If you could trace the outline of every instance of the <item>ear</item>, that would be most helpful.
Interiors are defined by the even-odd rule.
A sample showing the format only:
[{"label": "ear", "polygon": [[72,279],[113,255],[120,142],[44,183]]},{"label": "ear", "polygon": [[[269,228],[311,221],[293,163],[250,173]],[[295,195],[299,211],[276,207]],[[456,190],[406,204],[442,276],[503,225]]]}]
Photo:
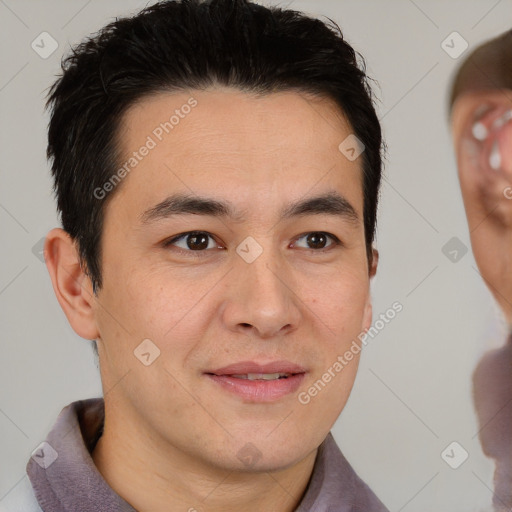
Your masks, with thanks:
[{"label": "ear", "polygon": [[[372,319],[372,307],[371,294],[369,289],[363,317],[362,330],[365,331],[369,329],[371,325]],[[372,257],[369,266],[369,274],[370,280],[376,275],[379,257],[379,251],[372,246]]]},{"label": "ear", "polygon": [[379,257],[379,253],[377,249],[373,247],[372,248],[372,258],[370,263],[369,274],[370,279],[373,278],[376,274],[378,265]]},{"label": "ear", "polygon": [[459,176],[463,183],[469,173],[470,180],[472,169],[479,173],[488,173],[489,180],[493,180],[501,183],[503,179],[512,176],[512,125],[509,121],[512,119],[512,91],[508,89],[473,91],[461,94],[454,103],[451,114],[451,122],[459,172]]},{"label": "ear", "polygon": [[512,321],[512,262],[511,258],[512,208],[512,89],[498,89],[465,92],[458,97],[453,106],[452,115],[452,128],[457,159],[457,166],[462,195],[467,218],[473,254],[483,279],[509,321]]},{"label": "ear", "polygon": [[92,292],[92,283],[81,267],[78,253],[75,243],[66,231],[56,227],[47,234],[44,249],[45,262],[52,281],[53,288],[58,301],[74,331],[83,338],[91,340],[95,339],[99,336],[94,317],[94,307],[95,298]]}]

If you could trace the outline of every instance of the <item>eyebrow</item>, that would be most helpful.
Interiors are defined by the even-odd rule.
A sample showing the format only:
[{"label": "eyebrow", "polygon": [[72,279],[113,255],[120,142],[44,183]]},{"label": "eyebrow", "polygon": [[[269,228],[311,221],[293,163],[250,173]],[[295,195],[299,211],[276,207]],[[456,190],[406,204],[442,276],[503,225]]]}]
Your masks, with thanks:
[{"label": "eyebrow", "polygon": [[[231,203],[227,201],[187,194],[177,193],[170,196],[142,213],[140,217],[141,224],[148,224],[174,216],[191,214],[225,218],[229,218],[237,222],[244,221],[244,212],[237,211]],[[354,208],[347,199],[335,191],[330,191],[320,195],[306,198],[293,203],[286,204],[281,210],[279,217],[282,220],[309,215],[330,215],[337,216],[354,224],[359,223],[359,216]]]}]

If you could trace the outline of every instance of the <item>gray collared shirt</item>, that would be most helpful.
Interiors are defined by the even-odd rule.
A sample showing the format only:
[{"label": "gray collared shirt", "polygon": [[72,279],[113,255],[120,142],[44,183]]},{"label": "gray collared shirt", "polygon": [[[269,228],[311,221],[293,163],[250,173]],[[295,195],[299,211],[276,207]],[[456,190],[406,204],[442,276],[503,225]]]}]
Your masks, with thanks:
[{"label": "gray collared shirt", "polygon": [[[45,441],[29,460],[26,467],[29,481],[24,481],[0,503],[0,511],[25,512],[95,512],[136,512],[134,508],[116,493],[106,482],[94,464],[91,454],[102,432],[104,420],[104,398],[93,398],[74,402],[63,408]],[[370,489],[356,474],[339,449],[330,432],[319,448],[312,474],[304,495],[295,512],[389,512]]]}]

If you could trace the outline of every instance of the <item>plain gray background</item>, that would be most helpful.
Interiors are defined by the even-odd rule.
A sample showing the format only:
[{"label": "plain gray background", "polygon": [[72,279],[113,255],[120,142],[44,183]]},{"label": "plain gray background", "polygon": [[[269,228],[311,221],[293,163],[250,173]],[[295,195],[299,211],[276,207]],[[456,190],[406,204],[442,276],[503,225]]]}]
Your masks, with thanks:
[{"label": "plain gray background", "polygon": [[[511,28],[512,0],[444,1],[376,0],[266,1],[264,5],[280,5],[336,20],[348,41],[366,58],[369,74],[378,81],[379,113],[389,149],[381,198],[377,243],[381,262],[372,287],[375,319],[398,300],[404,309],[365,347],[353,394],[332,432],[349,461],[391,511],[482,511],[490,508],[493,464],[481,452],[471,397],[471,373],[483,352],[505,340],[505,325],[481,279],[470,251],[457,262],[450,261],[441,249],[454,236],[469,248],[469,239],[452,150],[446,109],[448,84],[460,61],[480,42]],[[79,338],[69,326],[54,295],[45,265],[34,254],[42,237],[58,223],[52,195],[49,168],[45,158],[47,116],[43,113],[44,93],[60,70],[60,58],[73,45],[117,16],[133,13],[147,4],[139,1],[28,1],[0,0],[1,52],[0,109],[0,217],[2,240],[0,275],[0,310],[2,331],[0,385],[0,500],[22,478],[30,453],[45,437],[63,407],[73,401],[101,395],[100,377],[90,342]],[[456,440],[470,455],[458,469],[451,469],[441,457],[442,450]],[[455,30],[470,46],[457,60],[443,51],[442,42]],[[55,52],[43,60],[30,45],[45,30],[59,43]]]}]

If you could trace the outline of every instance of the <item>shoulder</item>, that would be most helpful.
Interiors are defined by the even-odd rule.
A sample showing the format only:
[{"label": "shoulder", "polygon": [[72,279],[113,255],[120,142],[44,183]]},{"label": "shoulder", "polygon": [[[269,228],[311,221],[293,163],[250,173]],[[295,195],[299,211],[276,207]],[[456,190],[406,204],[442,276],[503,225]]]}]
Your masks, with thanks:
[{"label": "shoulder", "polygon": [[0,501],[0,512],[43,512],[39,505],[34,493],[34,491],[27,475],[25,474],[24,478]]}]

